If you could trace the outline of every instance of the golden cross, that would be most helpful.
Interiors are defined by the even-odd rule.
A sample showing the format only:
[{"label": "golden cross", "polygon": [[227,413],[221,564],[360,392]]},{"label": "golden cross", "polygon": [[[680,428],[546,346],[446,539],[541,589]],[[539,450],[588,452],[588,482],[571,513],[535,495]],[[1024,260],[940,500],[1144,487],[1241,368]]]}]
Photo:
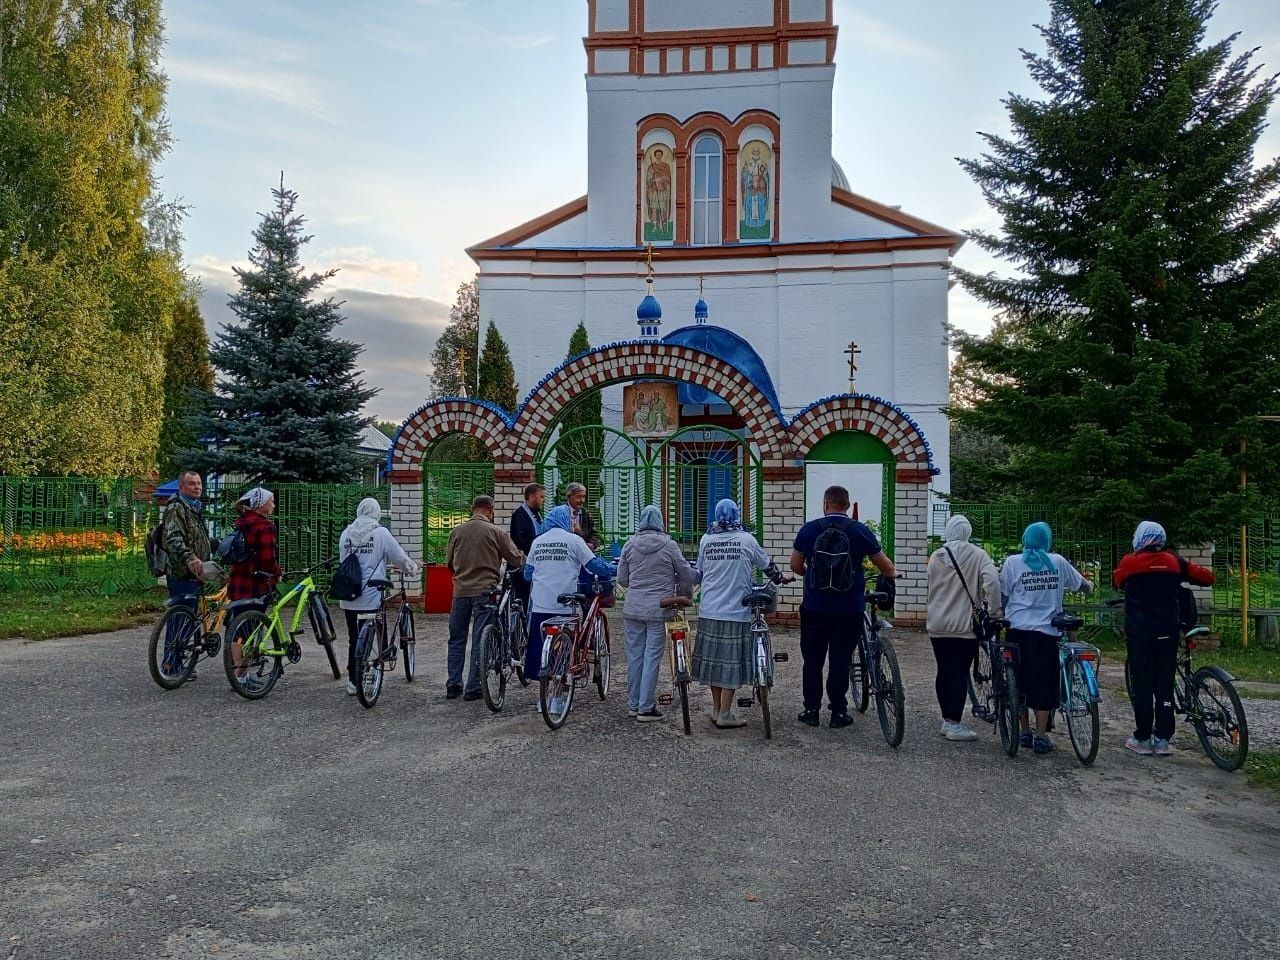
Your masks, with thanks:
[{"label": "golden cross", "polygon": [[652,242],[647,244],[647,253],[646,257],[648,274],[650,279],[652,279],[653,271],[653,263],[654,247]]},{"label": "golden cross", "polygon": [[467,357],[468,356],[465,348],[460,348],[458,354],[459,369],[462,380],[465,384],[466,378],[466,372],[465,365]]},{"label": "golden cross", "polygon": [[857,356],[862,352],[855,341],[851,341],[848,347],[843,351],[849,358],[849,392],[855,392],[857,369]]}]

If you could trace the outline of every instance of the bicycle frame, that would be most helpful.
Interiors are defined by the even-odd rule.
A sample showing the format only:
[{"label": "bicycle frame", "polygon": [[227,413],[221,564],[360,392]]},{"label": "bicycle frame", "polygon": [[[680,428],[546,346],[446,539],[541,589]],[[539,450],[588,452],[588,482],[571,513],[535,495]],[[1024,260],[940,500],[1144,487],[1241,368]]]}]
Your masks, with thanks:
[{"label": "bicycle frame", "polygon": [[1090,703],[1099,703],[1101,698],[1097,680],[1097,668],[1101,654],[1098,647],[1082,642],[1061,639],[1058,644],[1060,673],[1060,703],[1064,714],[1070,711],[1074,703],[1074,697],[1068,677],[1068,667],[1073,660],[1081,664],[1086,682],[1086,695]]},{"label": "bicycle frame", "polygon": [[[562,671],[551,670],[553,656],[559,666],[564,666],[563,673],[577,678],[585,674],[595,638],[595,621],[600,609],[600,594],[593,595],[583,614],[552,618],[543,623],[544,643],[541,669],[544,675],[549,671],[556,676]],[[556,641],[562,641],[565,631],[572,624],[572,639],[569,648],[567,664],[560,663],[563,647]]]},{"label": "bicycle frame", "polygon": [[[272,649],[265,649],[260,644],[250,653],[265,656],[285,656],[288,652],[283,648],[288,638],[297,634],[305,611],[307,601],[316,589],[316,585],[310,575],[304,577],[284,594],[271,608],[268,614]],[[297,601],[288,630],[284,633],[283,614],[289,605]]]}]

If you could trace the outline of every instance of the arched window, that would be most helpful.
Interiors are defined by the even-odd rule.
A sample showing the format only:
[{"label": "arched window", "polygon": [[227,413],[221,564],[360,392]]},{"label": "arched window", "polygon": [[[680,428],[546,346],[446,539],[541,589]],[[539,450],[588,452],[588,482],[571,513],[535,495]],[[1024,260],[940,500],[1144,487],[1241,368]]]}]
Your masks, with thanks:
[{"label": "arched window", "polygon": [[719,245],[722,241],[722,146],[714,135],[703,135],[695,142],[693,160],[692,244],[697,245]]}]

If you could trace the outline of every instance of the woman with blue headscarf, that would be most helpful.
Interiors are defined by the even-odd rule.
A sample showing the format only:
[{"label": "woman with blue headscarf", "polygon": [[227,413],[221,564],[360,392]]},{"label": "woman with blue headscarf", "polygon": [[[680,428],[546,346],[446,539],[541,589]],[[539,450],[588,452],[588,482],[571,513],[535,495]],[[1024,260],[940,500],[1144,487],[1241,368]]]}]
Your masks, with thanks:
[{"label": "woman with blue headscarf", "polygon": [[1137,526],[1133,539],[1133,552],[1123,557],[1113,573],[1113,584],[1125,594],[1125,632],[1135,730],[1124,746],[1140,756],[1172,754],[1169,742],[1174,732],[1173,690],[1181,627],[1180,604],[1184,581],[1203,586],[1213,585],[1213,571],[1182,559],[1166,546],[1166,532],[1160,524],[1145,520]]},{"label": "woman with blue headscarf", "polygon": [[540,677],[542,646],[542,624],[550,618],[557,616],[572,616],[578,612],[572,606],[559,603],[558,596],[579,592],[579,576],[583,572],[612,581],[616,575],[614,566],[596,557],[582,537],[575,533],[573,515],[569,506],[561,504],[549,512],[530,548],[523,575],[531,584],[530,594],[529,641],[526,654],[525,677],[535,681]]},{"label": "woman with blue headscarf", "polygon": [[677,543],[667,534],[662,514],[656,506],[649,505],[641,511],[636,534],[627,541],[622,552],[618,572],[618,583],[627,589],[624,605],[624,625],[629,687],[628,714],[641,722],[661,721],[664,715],[655,707],[660,666],[666,642],[665,622],[674,615],[674,611],[661,607],[661,600],[677,595],[689,596],[697,579],[697,572],[685,559]]},{"label": "woman with blue headscarf", "polygon": [[1092,592],[1094,585],[1059,554],[1051,552],[1052,532],[1047,523],[1037,522],[1027,527],[1022,538],[1023,551],[1006,559],[999,576],[1005,616],[1010,625],[1006,640],[1018,646],[1016,670],[1019,689],[1028,708],[1035,711],[1034,735],[1025,712],[1020,743],[1038,754],[1047,754],[1054,748],[1047,732],[1051,715],[1058,705],[1059,683],[1058,645],[1059,634],[1052,624],[1053,616],[1061,610],[1064,592]]},{"label": "woman with blue headscarf", "polygon": [[775,582],[782,580],[776,567],[752,535],[742,528],[740,510],[733,500],[725,499],[716,504],[713,524],[700,541],[698,567],[702,586],[695,649],[690,669],[695,680],[711,687],[713,702],[713,722],[719,729],[745,726],[745,721],[737,717],[733,710],[737,688],[749,682],[752,677],[754,652],[751,647],[750,612],[742,603],[742,596],[754,583],[754,575],[757,570],[767,571]]}]

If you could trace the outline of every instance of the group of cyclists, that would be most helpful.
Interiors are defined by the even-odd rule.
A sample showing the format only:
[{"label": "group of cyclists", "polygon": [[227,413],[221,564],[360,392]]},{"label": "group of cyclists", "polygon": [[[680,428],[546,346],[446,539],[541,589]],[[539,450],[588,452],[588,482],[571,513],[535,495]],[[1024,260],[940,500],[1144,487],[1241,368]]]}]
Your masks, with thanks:
[{"label": "group of cyclists", "polygon": [[[710,719],[717,729],[738,728],[747,722],[735,712],[736,690],[751,682],[754,655],[744,597],[762,574],[776,584],[804,579],[800,611],[803,702],[800,723],[820,726],[824,686],[831,728],[852,724],[847,700],[853,651],[864,622],[864,570],[875,570],[890,585],[897,572],[870,528],[850,517],[850,493],[838,485],[825,490],[822,516],[797,530],[785,575],[743,525],[738,504],[721,499],[693,562],[686,558],[656,506],[646,506],[616,565],[597,556],[598,539],[582,485],[569,484],[564,502],[544,512],[546,489],[530,483],[506,530],[496,523],[493,497],[475,497],[471,518],[452,530],[445,555],[455,588],[449,622],[447,699],[480,699],[479,639],[496,612],[489,599],[505,568],[516,572],[509,585],[528,617],[524,680],[537,680],[542,666],[541,628],[549,619],[576,614],[573,599],[600,582],[610,606],[615,583],[625,589],[623,619],[628,679],[628,715],[641,723],[662,721],[657,692],[668,623],[677,613],[673,598],[689,598],[698,587],[700,604],[691,663],[692,678],[710,689]],[[1051,717],[1058,704],[1058,629],[1053,625],[1067,592],[1092,592],[1092,577],[1052,550],[1052,532],[1046,523],[1033,523],[1024,531],[1021,550],[999,566],[973,539],[968,519],[954,514],[946,525],[944,542],[929,558],[926,626],[936,660],[935,690],[941,715],[940,734],[951,742],[977,739],[962,719],[980,636],[993,622],[1005,626],[1005,643],[1017,648],[1016,677],[1024,705],[1020,743],[1040,755],[1052,752]],[[1114,586],[1125,592],[1125,633],[1135,728],[1124,746],[1140,756],[1168,756],[1174,724],[1174,675],[1178,657],[1182,584],[1212,585],[1213,573],[1173,553],[1161,525],[1145,520],[1135,531],[1132,550],[1113,571]],[[227,602],[262,605],[281,579],[272,493],[258,485],[235,502],[237,548],[220,564],[202,518],[200,476],[188,471],[161,518],[171,604],[195,607],[205,582],[226,575]],[[381,521],[379,502],[367,497],[339,538],[338,563],[355,557],[363,589],[342,603],[349,640],[346,693],[357,694],[356,644],[361,616],[381,609],[388,565],[414,579],[419,568]]]}]

